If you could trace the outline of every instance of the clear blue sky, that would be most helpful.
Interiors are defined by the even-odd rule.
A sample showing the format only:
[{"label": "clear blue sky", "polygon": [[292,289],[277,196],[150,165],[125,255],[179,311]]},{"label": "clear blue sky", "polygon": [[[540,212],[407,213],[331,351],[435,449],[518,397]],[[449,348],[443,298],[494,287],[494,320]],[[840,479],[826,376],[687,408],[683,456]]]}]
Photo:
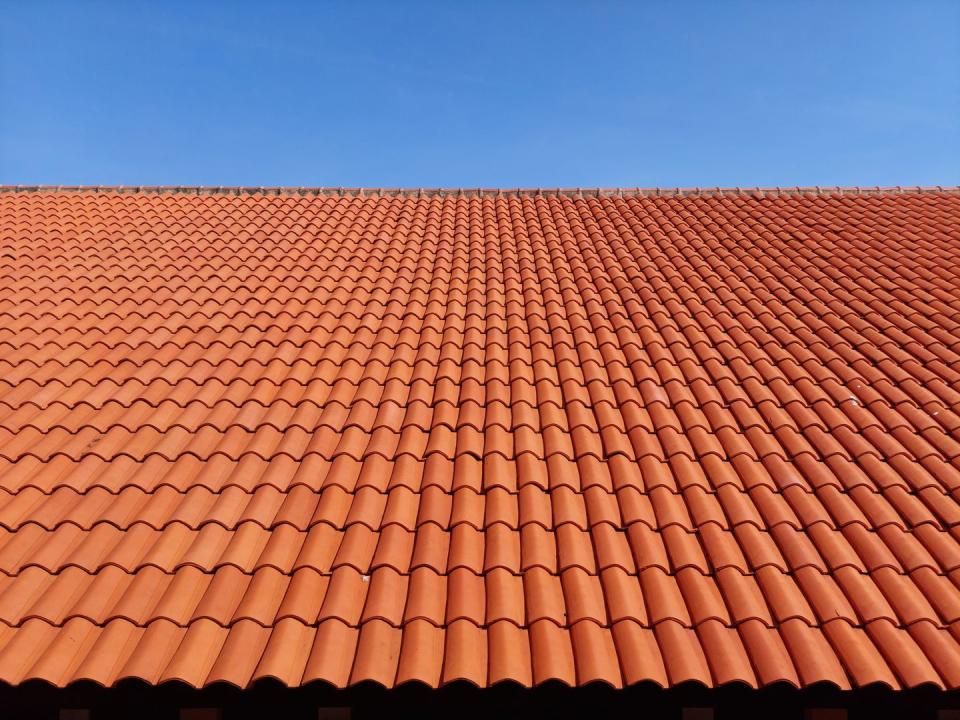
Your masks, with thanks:
[{"label": "clear blue sky", "polygon": [[0,0],[0,183],[187,184],[422,186],[580,186],[960,184],[960,0],[699,2],[465,2],[320,2]]}]

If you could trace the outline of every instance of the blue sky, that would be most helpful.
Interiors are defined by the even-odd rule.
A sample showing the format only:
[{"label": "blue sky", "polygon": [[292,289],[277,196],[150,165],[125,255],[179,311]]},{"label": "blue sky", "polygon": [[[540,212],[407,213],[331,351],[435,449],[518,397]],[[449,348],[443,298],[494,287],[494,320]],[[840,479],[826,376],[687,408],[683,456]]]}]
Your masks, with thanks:
[{"label": "blue sky", "polygon": [[0,183],[399,186],[663,186],[960,184],[960,3],[917,0],[705,2],[393,2],[89,1],[0,0]]}]

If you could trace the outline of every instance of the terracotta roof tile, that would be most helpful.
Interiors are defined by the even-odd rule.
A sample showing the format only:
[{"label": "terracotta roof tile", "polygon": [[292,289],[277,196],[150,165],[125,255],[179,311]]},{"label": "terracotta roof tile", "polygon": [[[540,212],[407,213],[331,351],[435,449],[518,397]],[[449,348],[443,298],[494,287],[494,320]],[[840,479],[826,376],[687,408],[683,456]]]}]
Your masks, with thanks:
[{"label": "terracotta roof tile", "polygon": [[80,680],[250,684],[257,681],[444,685],[452,681],[587,684],[769,683],[960,687],[960,282],[960,196],[955,192],[548,193],[128,192],[0,192],[0,680],[15,684],[38,678],[60,686]]}]

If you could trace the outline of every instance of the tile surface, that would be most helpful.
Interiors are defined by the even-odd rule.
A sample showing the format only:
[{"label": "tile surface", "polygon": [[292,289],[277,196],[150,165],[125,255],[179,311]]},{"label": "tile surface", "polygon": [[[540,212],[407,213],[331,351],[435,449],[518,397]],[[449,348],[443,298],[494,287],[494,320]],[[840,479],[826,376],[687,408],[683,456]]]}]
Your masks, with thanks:
[{"label": "tile surface", "polygon": [[676,196],[543,194],[393,196],[40,191],[0,193],[0,682],[143,681],[246,685],[268,676],[286,684],[519,683],[769,683],[960,687],[960,196],[953,191],[856,194],[738,193]]}]

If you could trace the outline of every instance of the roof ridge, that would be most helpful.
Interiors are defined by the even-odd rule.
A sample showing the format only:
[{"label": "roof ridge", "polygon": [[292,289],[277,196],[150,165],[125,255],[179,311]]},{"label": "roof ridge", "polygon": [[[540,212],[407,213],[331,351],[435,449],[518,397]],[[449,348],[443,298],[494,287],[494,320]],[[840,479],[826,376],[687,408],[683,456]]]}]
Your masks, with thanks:
[{"label": "roof ridge", "polygon": [[960,194],[960,186],[804,186],[782,187],[726,187],[568,188],[417,188],[249,186],[72,185],[0,185],[0,193],[65,192],[170,194],[227,195],[257,194],[272,195],[312,195],[396,197],[465,196],[559,196],[582,197],[641,196],[785,195],[825,195],[846,194],[863,195],[915,193]]}]

